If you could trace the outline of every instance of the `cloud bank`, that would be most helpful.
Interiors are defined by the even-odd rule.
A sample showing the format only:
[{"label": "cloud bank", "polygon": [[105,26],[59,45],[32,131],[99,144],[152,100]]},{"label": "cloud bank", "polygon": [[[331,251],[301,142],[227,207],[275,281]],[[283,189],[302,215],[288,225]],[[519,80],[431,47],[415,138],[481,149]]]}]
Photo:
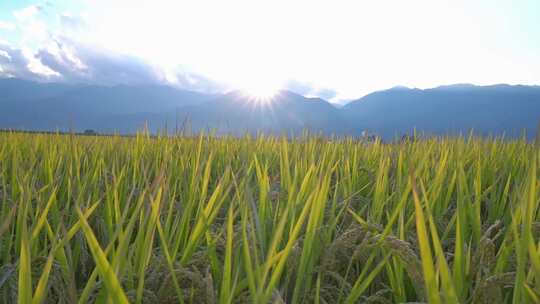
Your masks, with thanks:
[{"label": "cloud bank", "polygon": [[[82,17],[65,13],[56,15],[60,22],[60,30],[53,31],[46,26],[41,17],[45,12],[44,6],[32,5],[12,13],[21,24],[23,29],[22,36],[32,36],[36,31],[41,32],[41,42],[35,50],[22,46],[16,46],[0,39],[0,77],[12,77],[37,81],[50,82],[82,83],[104,85],[123,85],[164,84],[197,91],[214,92],[227,89],[217,82],[181,67],[171,69],[162,67],[136,56],[116,52],[95,44],[87,43],[76,37],[87,29],[88,25]],[[14,30],[16,25],[1,21],[0,30]]]},{"label": "cloud bank", "polygon": [[[29,6],[13,12],[15,23],[0,21],[0,31],[9,31],[20,30],[21,43],[17,45],[0,40],[0,77],[13,77],[37,81],[50,82],[85,83],[103,85],[117,85],[166,84],[180,88],[209,93],[230,91],[237,88],[194,71],[187,65],[169,66],[165,67],[138,56],[109,49],[99,43],[92,43],[85,35],[90,27],[90,22],[83,16],[67,12],[57,13],[51,3],[44,3]],[[316,96],[330,100],[337,96],[337,91],[319,87],[311,83],[291,80],[281,84],[283,89],[288,89],[307,96]],[[55,17],[59,26],[53,29],[45,19]],[[36,44],[34,48],[25,46],[30,41]],[[139,42],[142,46],[149,43],[141,38]]]}]

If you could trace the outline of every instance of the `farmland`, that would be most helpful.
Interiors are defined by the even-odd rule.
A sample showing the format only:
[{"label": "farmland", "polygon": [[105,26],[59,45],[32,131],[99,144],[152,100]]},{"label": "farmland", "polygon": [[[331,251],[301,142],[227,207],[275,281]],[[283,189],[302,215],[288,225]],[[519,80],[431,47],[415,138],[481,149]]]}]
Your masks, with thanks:
[{"label": "farmland", "polygon": [[391,303],[414,302],[445,303],[536,303],[540,301],[540,260],[538,208],[538,146],[524,140],[485,139],[464,137],[427,139],[388,144],[305,136],[292,140],[279,137],[151,137],[141,133],[135,137],[7,133],[0,134],[0,303]]}]

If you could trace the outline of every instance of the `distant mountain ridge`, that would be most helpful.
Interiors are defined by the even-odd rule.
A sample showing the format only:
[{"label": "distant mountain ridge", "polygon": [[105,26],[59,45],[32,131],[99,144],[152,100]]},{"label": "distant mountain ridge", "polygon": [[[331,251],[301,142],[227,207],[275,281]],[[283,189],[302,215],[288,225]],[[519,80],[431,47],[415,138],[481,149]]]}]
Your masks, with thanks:
[{"label": "distant mountain ridge", "polygon": [[530,139],[535,136],[540,119],[540,87],[534,86],[527,86],[495,85],[489,86],[455,85],[422,90],[418,89],[394,90],[379,91],[367,95],[344,106],[343,110],[347,119],[356,121],[355,128],[369,130],[386,138],[390,138],[400,134],[416,131],[434,135],[467,133],[471,130],[480,135],[505,135],[509,137],[519,137],[525,132]]},{"label": "distant mountain ridge", "polygon": [[183,90],[167,86],[149,85],[96,86],[79,84],[39,83],[17,79],[0,79],[0,128],[7,129],[80,131],[91,129],[101,133],[134,133],[147,125],[151,133],[166,129],[188,128],[193,132],[212,130],[220,134],[230,133],[235,134],[251,133],[298,134],[304,130],[327,135],[344,135],[359,136],[364,130],[388,140],[415,131],[430,135],[465,134],[472,130],[477,134],[513,137],[521,136],[525,132],[530,139],[535,136],[540,119],[540,86],[506,85],[477,86],[470,84],[445,85],[430,89],[417,89],[398,86],[366,95],[339,108],[321,98],[308,98],[290,91],[281,91],[274,96],[271,102],[258,101],[238,91],[221,94],[206,94]]}]

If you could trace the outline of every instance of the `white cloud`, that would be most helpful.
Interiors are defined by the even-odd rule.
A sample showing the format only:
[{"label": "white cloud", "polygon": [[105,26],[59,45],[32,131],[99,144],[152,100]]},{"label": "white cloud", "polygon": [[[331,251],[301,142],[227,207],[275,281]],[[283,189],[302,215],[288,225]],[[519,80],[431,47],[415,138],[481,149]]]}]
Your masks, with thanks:
[{"label": "white cloud", "polygon": [[67,37],[55,37],[48,47],[39,49],[36,56],[42,63],[61,74],[66,81],[98,83],[101,84],[126,84],[157,83],[162,81],[162,77],[157,70],[140,59],[132,56],[125,56],[108,52],[97,47],[78,42]]},{"label": "white cloud", "polygon": [[3,57],[8,60],[11,61],[11,57],[8,52],[4,50],[0,50],[0,57]]},{"label": "white cloud", "polygon": [[31,5],[13,12],[17,29],[18,29],[17,36],[18,45],[21,47],[32,47],[34,50],[47,42],[50,38],[50,29],[52,17],[56,13],[53,11],[45,10],[45,6],[35,4],[37,5]]},{"label": "white cloud", "polygon": [[31,5],[19,10],[14,11],[13,14],[17,20],[22,21],[30,19],[36,16],[43,9],[42,6],[38,5]]},{"label": "white cloud", "polygon": [[129,84],[133,85],[144,84],[170,84],[181,88],[206,92],[212,92],[221,91],[219,85],[205,77],[182,68],[172,69],[166,69],[157,65],[150,64],[144,59],[131,55],[121,54],[96,46],[84,43],[65,36],[52,36],[46,45],[34,52],[28,47],[18,48],[5,44],[0,44],[0,68],[2,68],[0,75],[9,76],[33,80],[54,81],[108,85]]},{"label": "white cloud", "polygon": [[47,69],[43,69],[36,61],[35,56],[28,50],[24,50],[13,47],[6,43],[0,43],[0,53],[3,54],[0,58],[0,67],[2,70],[1,75],[4,76],[15,77],[33,80],[43,80],[47,78],[46,74],[48,73]]},{"label": "white cloud", "polygon": [[4,30],[11,31],[15,30],[16,26],[12,23],[0,20],[0,30]]},{"label": "white cloud", "polygon": [[32,52],[29,48],[22,48],[22,54],[26,57],[27,61],[27,67],[29,71],[39,76],[47,78],[55,77],[59,77],[62,75],[56,71],[52,69],[48,66],[43,64]]},{"label": "white cloud", "polygon": [[63,30],[67,30],[72,31],[82,30],[86,29],[87,25],[86,22],[82,16],[79,16],[72,14],[68,12],[65,12],[60,15],[60,23]]}]

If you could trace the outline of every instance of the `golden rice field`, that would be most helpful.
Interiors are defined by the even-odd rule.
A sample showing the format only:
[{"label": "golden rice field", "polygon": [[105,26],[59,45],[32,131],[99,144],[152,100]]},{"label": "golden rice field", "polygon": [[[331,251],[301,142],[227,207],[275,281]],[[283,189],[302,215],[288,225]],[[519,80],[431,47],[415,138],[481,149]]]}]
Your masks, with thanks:
[{"label": "golden rice field", "polygon": [[365,143],[351,139],[328,139],[306,136],[292,140],[279,137],[218,138],[210,136],[188,137],[152,137],[142,134],[135,137],[1,133],[0,138],[0,303],[401,303],[412,302],[439,303],[540,303],[540,234],[538,182],[538,147],[523,140],[464,138],[438,138],[389,144]]}]

